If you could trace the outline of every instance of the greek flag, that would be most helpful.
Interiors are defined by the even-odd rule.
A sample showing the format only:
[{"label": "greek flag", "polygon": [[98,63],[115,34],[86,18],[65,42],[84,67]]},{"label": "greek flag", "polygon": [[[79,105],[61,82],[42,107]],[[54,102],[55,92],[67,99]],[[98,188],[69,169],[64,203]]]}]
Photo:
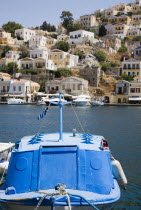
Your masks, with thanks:
[{"label": "greek flag", "polygon": [[46,114],[48,110],[48,107],[46,107],[43,111],[37,118],[38,120],[43,119]]}]

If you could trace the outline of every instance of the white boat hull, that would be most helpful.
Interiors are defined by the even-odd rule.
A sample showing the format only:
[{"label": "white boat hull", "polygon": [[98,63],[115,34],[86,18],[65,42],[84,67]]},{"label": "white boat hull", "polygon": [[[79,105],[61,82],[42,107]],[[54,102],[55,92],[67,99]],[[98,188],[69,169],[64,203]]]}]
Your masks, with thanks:
[{"label": "white boat hull", "polygon": [[75,104],[73,105],[78,106],[90,106],[91,105],[89,101],[78,101],[73,103]]}]

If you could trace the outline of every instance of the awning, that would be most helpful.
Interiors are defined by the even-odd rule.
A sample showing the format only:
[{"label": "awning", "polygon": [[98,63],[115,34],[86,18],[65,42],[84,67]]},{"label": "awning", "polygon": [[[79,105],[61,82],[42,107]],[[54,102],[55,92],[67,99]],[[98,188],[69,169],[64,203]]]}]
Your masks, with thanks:
[{"label": "awning", "polygon": [[141,97],[131,97],[133,98],[129,98],[129,101],[141,101]]}]

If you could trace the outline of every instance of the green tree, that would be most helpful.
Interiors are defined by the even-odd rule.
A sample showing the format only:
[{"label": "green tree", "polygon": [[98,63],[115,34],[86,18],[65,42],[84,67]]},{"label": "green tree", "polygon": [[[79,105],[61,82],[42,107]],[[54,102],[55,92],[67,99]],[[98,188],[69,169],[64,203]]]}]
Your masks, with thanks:
[{"label": "green tree", "polygon": [[12,62],[8,63],[8,64],[4,66],[5,67],[0,70],[3,72],[5,72],[12,75],[12,74],[16,74],[14,73],[18,72],[18,66],[16,62]]},{"label": "green tree", "polygon": [[41,92],[45,92],[45,88],[46,80],[45,79],[40,82],[40,87],[39,91]]},{"label": "green tree", "polygon": [[58,34],[50,34],[49,36],[55,39],[57,39]]},{"label": "green tree", "polygon": [[13,49],[11,46],[7,45],[3,46],[0,46],[0,51],[1,51],[0,55],[1,53],[1,58],[4,58],[6,55],[6,53]]},{"label": "green tree", "polygon": [[21,51],[20,56],[20,58],[25,58],[30,56],[30,54],[27,46],[25,45],[21,45],[19,49]]},{"label": "green tree", "polygon": [[81,25],[77,23],[78,24],[75,24],[71,23],[67,25],[67,31],[69,32],[78,30],[82,29],[82,26]]},{"label": "green tree", "polygon": [[133,81],[135,76],[133,75],[122,74],[121,76],[123,80],[129,81],[129,82]]},{"label": "green tree", "polygon": [[62,22],[63,27],[67,29],[69,24],[72,24],[74,19],[73,20],[73,16],[71,12],[69,11],[62,11],[62,13],[60,17]]},{"label": "green tree", "polygon": [[119,53],[123,53],[127,52],[127,47],[126,46],[122,44],[118,51]]},{"label": "green tree", "polygon": [[107,56],[105,52],[98,50],[97,49],[94,53],[94,55],[99,62],[104,61],[107,59]]},{"label": "green tree", "polygon": [[55,47],[60,50],[67,52],[69,49],[69,44],[68,43],[64,41],[59,41],[61,42],[56,43]]},{"label": "green tree", "polygon": [[51,32],[55,32],[56,31],[56,27],[55,26],[50,24],[45,21],[44,21],[42,25],[40,27],[41,30]]},{"label": "green tree", "polygon": [[99,28],[99,34],[97,34],[101,37],[106,35],[107,31],[104,25],[101,25]]},{"label": "green tree", "polygon": [[63,76],[65,77],[73,75],[72,74],[72,73],[70,69],[62,68],[58,68],[56,72],[55,70],[55,77],[58,78],[59,78]]},{"label": "green tree", "polygon": [[11,36],[14,37],[15,35],[14,34],[16,29],[19,29],[24,27],[20,24],[15,22],[9,21],[9,22],[3,25],[2,26],[3,29],[7,32],[11,33]]}]

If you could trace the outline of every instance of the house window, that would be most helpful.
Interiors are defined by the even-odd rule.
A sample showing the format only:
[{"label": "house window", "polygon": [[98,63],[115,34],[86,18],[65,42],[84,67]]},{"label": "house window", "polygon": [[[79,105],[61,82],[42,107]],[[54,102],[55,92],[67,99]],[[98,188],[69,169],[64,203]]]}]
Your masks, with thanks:
[{"label": "house window", "polygon": [[16,86],[13,86],[13,91],[16,91]]},{"label": "house window", "polygon": [[130,92],[133,93],[135,93],[135,88],[131,88]]},{"label": "house window", "polygon": [[65,90],[65,85],[62,85],[62,90]]},{"label": "house window", "polygon": [[59,89],[58,85],[57,87],[56,85],[56,91],[60,90]]},{"label": "house window", "polygon": [[73,90],[75,90],[75,84],[73,84]]},{"label": "house window", "polygon": [[136,93],[140,93],[140,88],[136,88]]},{"label": "house window", "polygon": [[19,91],[21,91],[21,86],[18,87]]},{"label": "house window", "polygon": [[139,64],[137,64],[136,67],[136,69],[139,69]]},{"label": "house window", "polygon": [[7,86],[7,92],[9,92],[9,86]]},{"label": "house window", "polygon": [[81,89],[81,85],[79,83],[78,85],[78,90],[80,90]]}]

